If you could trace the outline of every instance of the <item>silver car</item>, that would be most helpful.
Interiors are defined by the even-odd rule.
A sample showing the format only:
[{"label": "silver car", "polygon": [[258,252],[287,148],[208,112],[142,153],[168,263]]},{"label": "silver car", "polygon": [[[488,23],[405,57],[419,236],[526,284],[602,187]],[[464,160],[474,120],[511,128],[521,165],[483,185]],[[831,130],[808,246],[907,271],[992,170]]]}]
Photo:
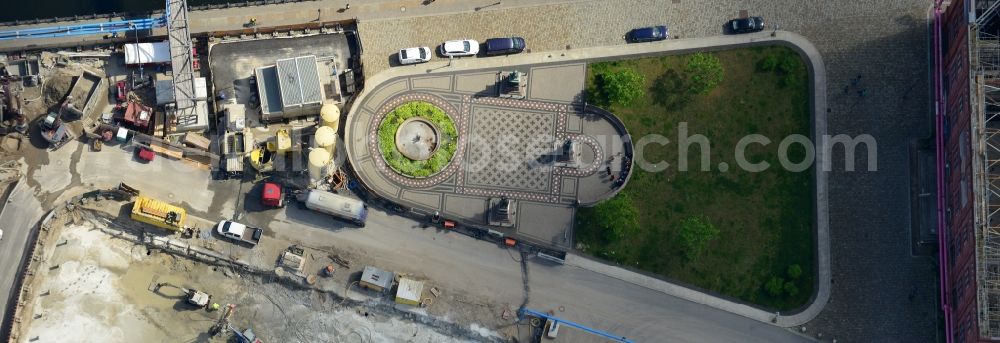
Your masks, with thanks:
[{"label": "silver car", "polygon": [[413,64],[426,62],[430,61],[431,57],[431,50],[427,47],[414,47],[399,50],[398,57],[400,63],[405,65],[409,64]]},{"label": "silver car", "polygon": [[471,56],[478,54],[479,50],[479,44],[476,40],[466,39],[464,40],[453,40],[444,42],[440,47],[440,52],[443,56],[448,57]]}]

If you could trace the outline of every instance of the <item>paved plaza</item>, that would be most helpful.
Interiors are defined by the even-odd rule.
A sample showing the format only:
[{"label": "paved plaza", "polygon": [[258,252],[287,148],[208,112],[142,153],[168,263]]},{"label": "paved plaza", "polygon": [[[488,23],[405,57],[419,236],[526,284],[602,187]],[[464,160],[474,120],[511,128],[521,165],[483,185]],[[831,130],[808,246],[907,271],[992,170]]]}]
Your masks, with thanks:
[{"label": "paved plaza", "polygon": [[[345,129],[352,164],[364,183],[381,196],[425,214],[439,212],[443,218],[493,230],[540,244],[566,249],[571,247],[573,220],[576,205],[597,203],[615,194],[623,185],[612,181],[610,174],[621,175],[631,153],[622,124],[613,115],[579,103],[586,70],[583,63],[561,63],[541,66],[520,66],[528,81],[528,96],[523,99],[497,97],[496,88],[498,68],[400,77],[369,87],[366,95],[354,104],[352,117]],[[400,174],[389,167],[379,152],[378,127],[386,113],[409,101],[423,101],[437,105],[454,120],[459,134],[456,152],[450,164],[438,173],[425,178],[413,178]],[[490,199],[513,199],[515,214],[512,225],[489,225]],[[574,143],[577,158],[572,163],[559,162],[568,141]]]},{"label": "paved plaza", "polygon": [[[685,0],[561,1],[505,0],[501,5],[475,10],[494,1],[436,0],[432,6],[413,5],[412,1],[375,1],[354,5],[350,12],[335,12],[342,2],[330,1],[269,7],[265,14],[258,8],[240,9],[222,14],[222,10],[193,13],[192,28],[202,31],[239,28],[250,16],[259,17],[264,26],[299,23],[314,10],[280,11],[283,7],[321,5],[319,16],[324,20],[359,18],[359,32],[365,44],[363,60],[367,77],[400,68],[442,68],[445,63],[436,57],[430,64],[408,67],[394,66],[393,54],[404,46],[434,46],[447,39],[470,38],[481,39],[515,34],[525,37],[530,50],[558,57],[586,47],[607,46],[612,49],[623,45],[622,36],[629,28],[654,24],[669,24],[672,38],[710,37],[721,34],[722,24],[743,10],[765,17],[769,30],[776,27],[804,36],[818,49],[827,67],[828,122],[830,134],[871,134],[878,140],[879,163],[877,172],[845,172],[839,163],[829,175],[831,264],[832,272],[830,300],[819,315],[806,325],[805,335],[841,342],[934,342],[938,328],[934,260],[910,255],[907,145],[912,139],[929,136],[928,63],[928,17],[931,1],[915,0],[859,1],[767,1]],[[532,280],[533,303],[555,306],[581,299],[594,299],[571,306],[571,319],[621,331],[645,341],[779,341],[777,337],[762,335],[773,327],[767,324],[724,314],[658,293],[648,295],[638,283],[610,283],[603,278],[593,282],[594,292],[575,291],[563,281],[581,282],[580,268],[542,269]],[[422,92],[444,99],[458,109],[468,106],[491,107],[471,102],[477,92],[463,93],[464,85],[412,78],[384,98]],[[530,89],[528,101],[556,104],[568,94],[532,94]],[[861,76],[860,86],[871,91],[866,98],[839,90]],[[462,270],[470,274],[500,263],[507,256],[491,256],[490,263]],[[454,178],[432,187],[457,197]],[[471,258],[454,253],[434,262],[461,270],[445,262]],[[541,281],[539,275],[571,274],[566,280]],[[385,232],[384,237],[396,237],[404,223],[390,222],[394,230]],[[229,207],[221,198],[209,211]],[[368,247],[374,251],[384,244],[381,237]],[[461,68],[470,58],[454,60],[454,68]],[[456,247],[429,249],[446,255]],[[373,159],[368,155],[366,168],[375,171]],[[476,126],[475,115],[470,112],[468,125]],[[397,247],[409,246],[411,240],[399,240]],[[866,156],[856,156],[862,170]],[[473,203],[454,199],[453,206]],[[496,278],[486,284],[497,284],[508,279]],[[372,116],[379,108],[364,108]],[[506,284],[502,291],[521,285]],[[433,196],[414,193],[411,198]],[[546,81],[534,78],[533,86]],[[482,253],[471,247],[468,254]],[[516,57],[493,57],[505,61]],[[396,259],[407,262],[408,255]],[[531,201],[539,206],[549,203]]]}]

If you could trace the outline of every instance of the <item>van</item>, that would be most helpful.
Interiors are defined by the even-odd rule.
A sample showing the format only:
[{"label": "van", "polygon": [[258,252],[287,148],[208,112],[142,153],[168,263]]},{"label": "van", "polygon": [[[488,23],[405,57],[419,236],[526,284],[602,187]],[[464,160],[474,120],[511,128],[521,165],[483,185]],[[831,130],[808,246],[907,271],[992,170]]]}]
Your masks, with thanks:
[{"label": "van", "polygon": [[334,216],[351,222],[355,225],[364,228],[368,213],[367,206],[360,200],[339,195],[325,191],[315,190],[310,190],[306,198],[305,204],[308,209]]},{"label": "van", "polygon": [[485,54],[488,56],[502,55],[519,53],[525,50],[526,47],[524,39],[520,37],[508,37],[506,38],[493,38],[486,40],[485,44],[486,46]]}]

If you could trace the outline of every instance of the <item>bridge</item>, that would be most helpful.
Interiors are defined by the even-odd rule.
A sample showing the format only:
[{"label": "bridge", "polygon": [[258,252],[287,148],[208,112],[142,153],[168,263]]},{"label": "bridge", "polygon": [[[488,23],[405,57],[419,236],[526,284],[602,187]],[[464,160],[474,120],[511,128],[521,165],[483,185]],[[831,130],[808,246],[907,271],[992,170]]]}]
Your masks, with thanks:
[{"label": "bridge", "polygon": [[195,105],[195,76],[193,68],[193,60],[192,47],[189,30],[188,11],[186,0],[167,0],[165,19],[168,31],[168,36],[170,48],[173,82],[174,104],[173,108],[168,107],[168,115],[172,112],[177,119],[179,124],[198,122]]}]

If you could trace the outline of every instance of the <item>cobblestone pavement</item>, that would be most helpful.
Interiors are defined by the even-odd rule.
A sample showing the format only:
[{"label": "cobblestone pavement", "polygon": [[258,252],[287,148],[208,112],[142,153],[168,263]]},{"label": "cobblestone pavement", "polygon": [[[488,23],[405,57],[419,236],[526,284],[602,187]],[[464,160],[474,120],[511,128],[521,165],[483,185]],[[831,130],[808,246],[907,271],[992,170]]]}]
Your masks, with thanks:
[{"label": "cobblestone pavement", "polygon": [[[937,333],[935,267],[931,259],[911,257],[909,246],[908,141],[930,135],[928,75],[927,13],[932,2],[911,0],[857,1],[779,1],[635,0],[631,1],[600,1],[464,13],[437,17],[406,18],[391,22],[361,21],[358,28],[365,45],[365,72],[370,76],[389,67],[396,49],[409,46],[434,46],[447,39],[469,38],[481,40],[495,36],[515,35],[524,36],[530,49],[534,52],[622,44],[622,34],[635,26],[667,23],[672,36],[686,38],[720,35],[723,23],[743,10],[765,17],[769,30],[775,26],[808,37],[822,54],[827,66],[830,134],[872,134],[879,144],[877,172],[845,172],[842,156],[830,176],[830,222],[833,282],[831,299],[823,313],[807,326],[806,333],[845,342],[874,341],[923,342],[934,340]],[[856,155],[856,170],[867,170],[864,151]],[[861,75],[857,88],[840,91]],[[867,90],[867,97],[858,96],[857,90]]]}]

